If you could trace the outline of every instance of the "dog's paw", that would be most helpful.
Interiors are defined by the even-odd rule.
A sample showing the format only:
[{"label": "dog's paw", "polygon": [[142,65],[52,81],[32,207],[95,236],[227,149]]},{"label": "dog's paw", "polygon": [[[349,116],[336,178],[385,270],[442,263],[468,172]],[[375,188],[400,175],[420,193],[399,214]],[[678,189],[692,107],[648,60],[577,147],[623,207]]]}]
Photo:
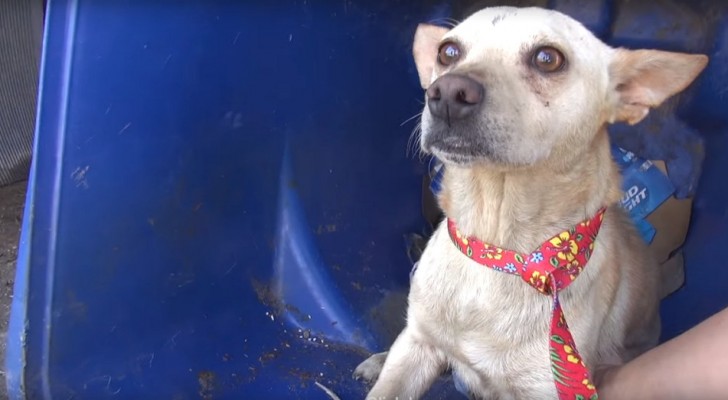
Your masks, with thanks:
[{"label": "dog's paw", "polygon": [[387,352],[381,352],[373,355],[357,366],[353,374],[353,378],[357,380],[362,380],[371,383],[376,381],[382,369],[387,356]]}]

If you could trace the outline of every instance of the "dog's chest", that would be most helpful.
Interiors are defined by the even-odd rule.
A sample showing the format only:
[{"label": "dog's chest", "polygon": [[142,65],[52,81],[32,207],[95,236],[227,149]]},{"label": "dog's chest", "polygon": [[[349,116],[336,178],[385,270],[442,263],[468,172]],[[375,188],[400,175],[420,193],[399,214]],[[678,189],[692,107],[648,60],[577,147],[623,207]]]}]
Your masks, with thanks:
[{"label": "dog's chest", "polygon": [[446,232],[438,231],[422,257],[419,267],[414,277],[410,298],[412,312],[422,309],[422,314],[415,316],[419,323],[426,324],[443,340],[454,344],[473,335],[480,342],[489,342],[496,346],[521,342],[546,341],[552,305],[549,297],[539,293],[517,276],[489,269],[474,262],[462,254],[451,242]]},{"label": "dog's chest", "polygon": [[453,362],[478,374],[495,379],[504,379],[519,373],[538,374],[548,377],[548,337],[552,303],[549,297],[539,293],[519,277],[488,269],[468,259],[452,244],[446,232],[439,230],[423,255],[413,281],[410,297],[410,318],[433,344],[444,351]]}]

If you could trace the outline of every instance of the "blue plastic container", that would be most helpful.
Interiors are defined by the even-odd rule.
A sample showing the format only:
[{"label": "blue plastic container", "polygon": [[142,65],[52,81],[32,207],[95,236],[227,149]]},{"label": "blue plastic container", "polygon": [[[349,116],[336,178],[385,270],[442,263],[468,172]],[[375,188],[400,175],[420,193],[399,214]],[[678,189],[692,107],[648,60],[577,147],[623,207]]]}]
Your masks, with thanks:
[{"label": "blue plastic container", "polygon": [[[6,364],[11,399],[327,399],[314,382],[321,382],[344,399],[362,398],[366,387],[351,379],[351,370],[372,351],[385,349],[399,330],[410,269],[403,235],[425,229],[420,207],[426,164],[405,152],[414,123],[401,124],[420,111],[422,95],[411,58],[411,40],[417,23],[458,14],[463,4],[407,1],[232,1],[52,0],[48,6],[35,153],[22,236]],[[704,162],[695,200],[693,223],[685,249],[687,286],[663,303],[665,338],[676,335],[728,304],[728,274],[723,255],[728,243],[728,187],[725,183],[728,117],[723,101],[728,89],[728,14],[710,2],[662,2],[658,6],[626,1],[555,1],[545,4],[574,15],[611,44],[700,52],[711,55],[711,65],[664,120],[658,141],[624,140],[642,156],[667,158],[672,180],[689,194]],[[430,398],[458,398],[445,378]]]}]

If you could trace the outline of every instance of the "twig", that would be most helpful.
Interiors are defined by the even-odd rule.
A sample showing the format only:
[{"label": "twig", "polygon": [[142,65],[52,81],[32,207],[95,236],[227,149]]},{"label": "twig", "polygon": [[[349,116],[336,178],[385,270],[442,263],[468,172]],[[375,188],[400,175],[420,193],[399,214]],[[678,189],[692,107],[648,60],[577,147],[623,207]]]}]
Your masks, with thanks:
[{"label": "twig", "polygon": [[333,400],[340,400],[340,398],[331,390],[322,384],[318,382],[315,382],[316,386],[317,386],[321,389]]}]

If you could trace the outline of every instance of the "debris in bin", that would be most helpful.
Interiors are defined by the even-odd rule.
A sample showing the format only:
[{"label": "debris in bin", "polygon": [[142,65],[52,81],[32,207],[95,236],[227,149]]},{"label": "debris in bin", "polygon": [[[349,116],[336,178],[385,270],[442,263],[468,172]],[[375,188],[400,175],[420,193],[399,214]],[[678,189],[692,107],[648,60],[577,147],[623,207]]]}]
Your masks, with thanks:
[{"label": "debris in bin", "polygon": [[214,372],[208,371],[202,371],[198,374],[199,392],[200,397],[206,400],[211,400],[214,392],[216,378]]},{"label": "debris in bin", "polygon": [[267,312],[264,314],[270,318],[272,322],[275,322],[275,317],[273,313]]},{"label": "debris in bin", "polygon": [[319,387],[322,390],[333,400],[340,400],[340,398],[331,390],[322,384],[317,381],[314,381],[315,385]]}]

